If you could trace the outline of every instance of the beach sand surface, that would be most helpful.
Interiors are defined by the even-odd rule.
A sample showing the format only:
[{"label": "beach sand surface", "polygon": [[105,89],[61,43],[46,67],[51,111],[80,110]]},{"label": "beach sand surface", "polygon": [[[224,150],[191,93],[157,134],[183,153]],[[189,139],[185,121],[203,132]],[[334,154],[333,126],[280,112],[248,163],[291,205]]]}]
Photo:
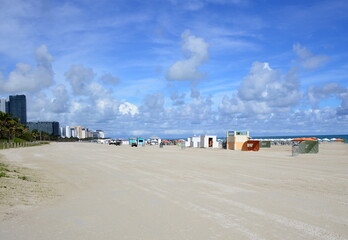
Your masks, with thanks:
[{"label": "beach sand surface", "polygon": [[320,144],[319,154],[304,154],[292,158],[291,146],[274,146],[270,149],[262,149],[258,152],[246,152],[217,149],[182,149],[176,146],[154,146],[133,148],[128,146],[103,145],[91,143],[53,143],[43,146],[0,151],[0,160],[23,169],[34,176],[26,182],[17,181],[11,189],[20,189],[17,194],[8,195],[9,188],[1,189],[0,210],[0,239],[8,240],[33,239],[146,239],[150,240],[183,239],[283,239],[317,239],[321,240],[348,239],[348,144],[334,143]]}]

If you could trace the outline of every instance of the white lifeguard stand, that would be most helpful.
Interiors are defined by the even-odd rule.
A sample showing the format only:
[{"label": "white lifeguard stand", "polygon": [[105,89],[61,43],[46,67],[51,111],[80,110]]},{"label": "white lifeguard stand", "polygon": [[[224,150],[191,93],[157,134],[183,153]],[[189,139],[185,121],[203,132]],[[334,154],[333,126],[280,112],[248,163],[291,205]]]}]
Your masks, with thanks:
[{"label": "white lifeguard stand", "polygon": [[243,146],[244,143],[249,140],[249,132],[247,131],[227,131],[226,133],[227,149],[234,150],[241,150]]}]

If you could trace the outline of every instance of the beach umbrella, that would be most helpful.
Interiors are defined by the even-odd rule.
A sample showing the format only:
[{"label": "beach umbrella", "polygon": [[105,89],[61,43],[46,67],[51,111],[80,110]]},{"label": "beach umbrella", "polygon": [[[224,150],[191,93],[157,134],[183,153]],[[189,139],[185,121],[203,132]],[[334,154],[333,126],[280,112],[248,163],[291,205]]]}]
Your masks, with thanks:
[{"label": "beach umbrella", "polygon": [[314,137],[309,137],[311,138],[296,138],[291,141],[298,141],[302,142],[303,141],[317,141],[318,139]]},{"label": "beach umbrella", "polygon": [[303,138],[295,138],[293,139],[291,140],[293,141],[303,141]]},{"label": "beach umbrella", "polygon": [[343,139],[335,139],[335,141],[344,142],[346,141]]}]

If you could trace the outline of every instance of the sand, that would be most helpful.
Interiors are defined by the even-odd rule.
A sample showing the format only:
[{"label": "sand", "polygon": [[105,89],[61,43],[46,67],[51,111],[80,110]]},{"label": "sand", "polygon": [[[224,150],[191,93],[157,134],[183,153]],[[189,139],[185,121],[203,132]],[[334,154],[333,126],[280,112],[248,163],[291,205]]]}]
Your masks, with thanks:
[{"label": "sand", "polygon": [[[175,146],[166,146],[162,149],[157,146],[132,148],[128,146],[101,145],[90,143],[53,143],[44,146],[0,151],[0,160],[30,177],[28,181],[12,179],[12,188],[0,188],[0,239],[150,239],[292,239],[348,239],[348,144],[335,143],[321,144],[319,154],[309,154],[292,157],[290,147],[286,146],[274,147],[256,152],[245,152],[216,149],[189,149],[183,150]],[[0,186],[5,186],[4,180],[0,177]]]}]

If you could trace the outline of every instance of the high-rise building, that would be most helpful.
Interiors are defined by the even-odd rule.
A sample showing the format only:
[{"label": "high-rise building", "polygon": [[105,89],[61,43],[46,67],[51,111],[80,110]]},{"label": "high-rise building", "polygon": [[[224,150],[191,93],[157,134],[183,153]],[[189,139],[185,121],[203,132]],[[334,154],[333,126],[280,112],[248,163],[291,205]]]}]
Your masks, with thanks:
[{"label": "high-rise building", "polygon": [[76,132],[75,131],[75,128],[74,127],[66,126],[62,126],[64,127],[60,127],[60,136],[63,138],[68,138],[72,137],[72,131]]},{"label": "high-rise building", "polygon": [[74,136],[80,139],[82,138],[82,127],[80,126],[74,126],[76,136]]},{"label": "high-rise building", "polygon": [[93,138],[93,131],[89,131],[88,129],[87,136],[89,138]]},{"label": "high-rise building", "polygon": [[93,132],[93,138],[105,138],[105,133],[101,130],[95,130],[97,131]]},{"label": "high-rise building", "polygon": [[8,102],[6,98],[0,98],[0,111],[6,113],[7,113],[6,108],[7,102]]},{"label": "high-rise building", "polygon": [[27,122],[27,117],[26,100],[26,96],[24,95],[15,95],[13,96],[9,96],[8,109],[8,111],[7,112],[13,116],[11,117],[15,117],[18,118],[20,123],[22,124],[26,124]]},{"label": "high-rise building", "polygon": [[87,135],[88,129],[84,127],[82,127],[81,130],[81,137],[79,138],[83,139],[87,138]]},{"label": "high-rise building", "polygon": [[74,127],[72,127],[70,128],[71,132],[71,137],[76,138],[77,136],[76,128]]},{"label": "high-rise building", "polygon": [[30,131],[36,130],[39,132],[45,132],[51,135],[58,136],[60,135],[60,131],[59,122],[41,122],[37,121],[39,122],[28,122],[27,125]]},{"label": "high-rise building", "polygon": [[63,127],[65,128],[65,137],[70,138],[72,135],[72,131],[70,127],[71,126],[67,126]]}]

